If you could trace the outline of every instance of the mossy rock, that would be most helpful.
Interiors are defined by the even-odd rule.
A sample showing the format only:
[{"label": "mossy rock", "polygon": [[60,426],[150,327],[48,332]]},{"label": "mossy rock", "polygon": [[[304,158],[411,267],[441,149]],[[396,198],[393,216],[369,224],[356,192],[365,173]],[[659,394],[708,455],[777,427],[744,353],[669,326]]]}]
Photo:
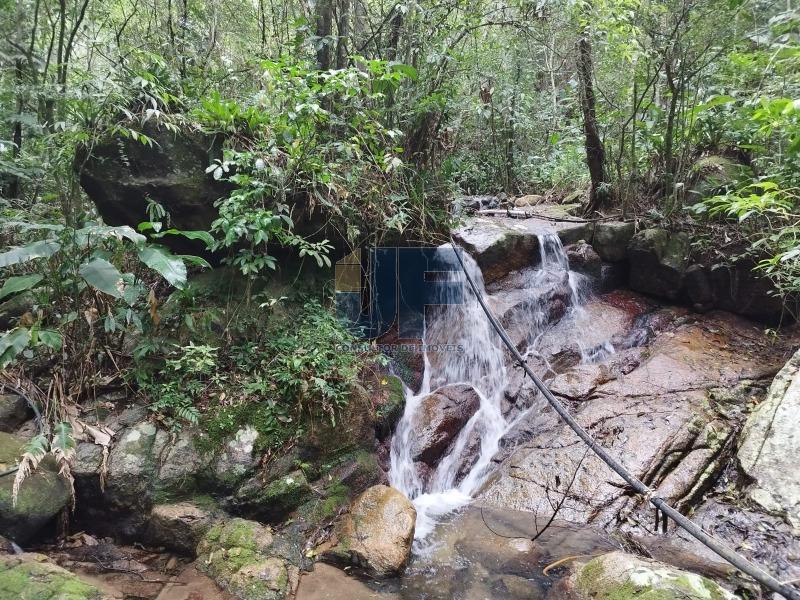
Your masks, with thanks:
[{"label": "mossy rock", "polygon": [[[12,492],[15,472],[0,478],[0,534],[19,543],[24,543],[37,535],[45,525],[55,517],[70,501],[70,489],[68,483],[59,475],[54,460],[48,456],[31,475],[27,477],[21,485],[16,506],[12,502]],[[21,456],[26,440],[0,431],[0,470],[11,468]]]},{"label": "mossy rock", "polygon": [[259,477],[254,477],[243,483],[236,493],[231,503],[232,509],[248,516],[271,522],[277,522],[285,519],[288,515],[301,506],[312,496],[313,491],[307,480],[303,471],[298,469],[276,479],[266,484],[262,483]]},{"label": "mossy rock", "polygon": [[699,159],[690,167],[690,189],[686,199],[692,202],[696,202],[722,192],[741,181],[753,179],[754,174],[752,168],[727,157],[715,155],[711,155]]},{"label": "mossy rock", "polygon": [[284,558],[271,529],[256,522],[235,518],[214,524],[198,545],[197,566],[216,581],[221,587],[241,600],[280,600],[290,595],[296,585],[300,569]]},{"label": "mossy rock", "polygon": [[379,438],[384,439],[390,435],[401,418],[403,414],[405,406],[405,398],[402,381],[394,375],[390,375],[380,379],[379,383],[380,387],[377,393],[380,395],[380,402],[376,411],[377,422],[376,425],[376,431]]},{"label": "mossy rock", "polygon": [[0,556],[0,598],[20,600],[100,600],[104,597],[100,590],[66,570],[47,561],[45,556],[38,554],[22,554],[20,555]]},{"label": "mossy rock", "polygon": [[580,566],[570,579],[571,597],[585,600],[736,600],[738,597],[729,592],[713,581],[697,574],[681,570],[666,564],[617,551],[602,555]]}]

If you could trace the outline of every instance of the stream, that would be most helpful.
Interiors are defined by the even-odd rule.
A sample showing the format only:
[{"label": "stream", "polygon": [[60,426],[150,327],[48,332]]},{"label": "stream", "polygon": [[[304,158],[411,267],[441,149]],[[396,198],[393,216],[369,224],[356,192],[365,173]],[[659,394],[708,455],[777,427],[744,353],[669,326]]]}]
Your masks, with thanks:
[{"label": "stream", "polygon": [[[503,397],[511,382],[505,354],[500,341],[461,272],[458,273],[464,289],[464,304],[446,304],[426,326],[423,342],[425,347],[457,349],[425,353],[421,388],[416,393],[407,387],[405,411],[392,440],[390,483],[412,500],[417,512],[415,551],[424,554],[428,549],[430,535],[441,518],[470,502],[473,496],[491,473],[492,460],[499,451],[501,439],[518,423],[532,417],[531,412],[541,408],[543,403],[538,402],[511,416],[503,415]],[[579,347],[582,364],[598,362],[615,351],[608,340],[589,346],[584,345],[581,332],[591,324],[584,306],[592,294],[588,277],[569,269],[568,258],[557,233],[545,233],[539,236],[540,264],[522,275],[521,298],[512,319],[526,326],[525,355],[541,357],[547,374],[553,367],[536,349],[547,324],[549,293],[556,287],[568,289],[566,311],[561,320],[562,333]],[[414,428],[422,400],[439,388],[454,384],[467,384],[473,387],[480,399],[479,408],[462,429],[425,483],[421,479],[418,466],[413,459],[412,441],[417,432]],[[463,251],[462,259],[470,277],[485,297],[486,293],[482,274],[475,261]]]}]

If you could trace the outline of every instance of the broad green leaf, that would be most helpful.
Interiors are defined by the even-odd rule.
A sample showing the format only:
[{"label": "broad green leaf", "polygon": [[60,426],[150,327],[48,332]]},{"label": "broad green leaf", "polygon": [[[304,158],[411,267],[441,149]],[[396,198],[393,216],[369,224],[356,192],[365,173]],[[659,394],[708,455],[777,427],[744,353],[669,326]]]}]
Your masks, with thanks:
[{"label": "broad green leaf", "polygon": [[31,337],[30,331],[26,328],[22,327],[17,327],[4,335],[0,340],[0,368],[4,368],[14,360],[18,354],[26,348],[29,344]]},{"label": "broad green leaf", "polygon": [[61,349],[63,341],[61,334],[55,330],[43,329],[38,332],[39,342],[57,352]]},{"label": "broad green leaf", "polygon": [[101,258],[95,258],[89,262],[82,264],[79,269],[80,274],[89,285],[102,292],[117,298],[123,297],[124,286],[122,275],[111,263]]},{"label": "broad green leaf", "polygon": [[13,265],[27,262],[38,258],[49,257],[55,254],[61,247],[58,242],[51,240],[41,240],[26,246],[14,249],[0,254],[0,268],[8,267]]},{"label": "broad green leaf", "polygon": [[72,426],[67,422],[62,421],[55,424],[53,438],[51,444],[51,450],[60,450],[62,453],[67,454],[75,448],[76,444],[74,439]]},{"label": "broad green leaf", "polygon": [[214,239],[207,231],[197,230],[180,230],[172,228],[153,235],[154,238],[159,238],[168,235],[175,235],[187,238],[193,240],[198,240],[202,241],[209,247],[214,244]]},{"label": "broad green leaf", "polygon": [[186,267],[182,259],[171,254],[165,249],[150,246],[142,248],[138,251],[139,258],[146,265],[160,274],[173,286],[180,289],[184,287],[187,279],[187,274]]},{"label": "broad green leaf", "polygon": [[0,300],[12,294],[30,289],[40,282],[43,278],[43,276],[39,274],[34,274],[32,275],[11,277],[7,279],[0,290]]}]

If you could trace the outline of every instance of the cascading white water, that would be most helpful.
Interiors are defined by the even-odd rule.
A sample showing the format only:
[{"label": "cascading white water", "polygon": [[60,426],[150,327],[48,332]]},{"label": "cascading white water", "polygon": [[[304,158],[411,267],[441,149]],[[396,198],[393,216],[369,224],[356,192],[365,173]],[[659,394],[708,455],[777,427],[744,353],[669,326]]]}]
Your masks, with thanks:
[{"label": "cascading white water", "polygon": [[[417,393],[407,388],[405,409],[391,443],[390,484],[405,493],[413,502],[417,511],[416,537],[418,550],[423,547],[422,542],[434,528],[439,518],[468,503],[491,471],[491,460],[498,451],[501,439],[524,414],[508,420],[503,416],[502,401],[509,379],[500,340],[464,279],[464,303],[443,306],[426,324],[423,341],[425,347],[423,380]],[[480,399],[479,408],[462,429],[424,486],[412,456],[415,416],[424,398],[439,387],[458,383],[472,384]],[[568,258],[557,234],[544,234],[539,237],[541,261],[539,268],[533,271],[525,285],[530,301],[524,304],[529,307],[524,316],[530,328],[528,353],[535,352],[536,342],[547,326],[541,291],[554,281],[566,278],[569,291],[569,306],[564,318],[579,322],[587,317],[582,307],[589,295],[586,277],[569,270]],[[584,349],[576,337],[582,359],[587,362],[599,360],[614,350],[610,345]],[[473,259],[464,252],[462,256],[466,270],[483,295],[484,289],[482,273]],[[477,450],[479,455],[462,479],[457,481],[460,466],[464,464],[464,453]],[[480,441],[479,446],[474,443],[476,433]]]}]

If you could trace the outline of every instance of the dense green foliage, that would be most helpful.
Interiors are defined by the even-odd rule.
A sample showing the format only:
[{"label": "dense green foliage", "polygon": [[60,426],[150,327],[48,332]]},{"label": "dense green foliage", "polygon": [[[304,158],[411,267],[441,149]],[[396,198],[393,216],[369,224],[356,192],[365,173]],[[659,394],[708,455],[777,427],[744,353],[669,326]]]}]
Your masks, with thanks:
[{"label": "dense green foliage", "polygon": [[[800,16],[789,7],[759,0],[592,0],[547,2],[460,0],[385,3],[368,0],[319,0],[315,3],[237,0],[109,1],[19,0],[0,4],[0,215],[6,222],[0,232],[1,302],[13,301],[23,307],[0,340],[0,366],[30,382],[56,381],[47,388],[49,435],[69,419],[65,408],[90,396],[99,382],[124,381],[168,424],[201,423],[212,438],[221,439],[246,422],[255,423],[270,445],[302,433],[305,419],[336,419],[367,360],[350,350],[349,336],[331,315],[325,291],[278,311],[284,302],[257,295],[288,255],[329,269],[335,242],[300,228],[302,218],[320,214],[328,229],[353,246],[384,241],[437,242],[450,223],[449,202],[461,193],[540,193],[557,202],[569,194],[584,201],[586,211],[650,218],[695,230],[698,247],[750,255],[785,295],[800,291],[800,175]],[[150,199],[139,230],[103,225],[78,179],[98,143],[125,140],[153,148],[152,127],[169,132],[202,131],[222,138],[222,154],[207,166],[207,177],[227,184],[210,231],[176,231],[157,199]],[[189,284],[191,272],[207,265],[203,259],[170,253],[162,244],[166,235],[200,240],[246,279],[244,288],[211,303]]]}]

